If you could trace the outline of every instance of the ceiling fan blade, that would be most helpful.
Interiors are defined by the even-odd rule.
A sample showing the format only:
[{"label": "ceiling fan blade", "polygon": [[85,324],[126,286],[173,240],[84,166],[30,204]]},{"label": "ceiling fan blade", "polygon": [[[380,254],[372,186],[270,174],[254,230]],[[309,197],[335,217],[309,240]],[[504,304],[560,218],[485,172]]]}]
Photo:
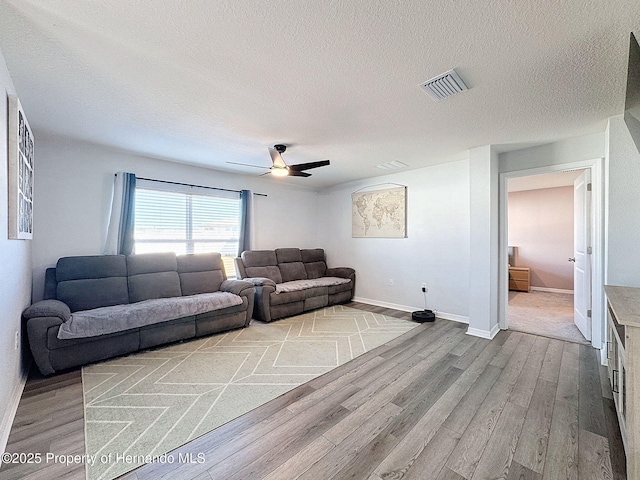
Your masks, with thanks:
[{"label": "ceiling fan blade", "polygon": [[286,164],[282,158],[279,152],[273,148],[269,147],[268,148],[269,152],[274,166],[283,168],[286,167]]},{"label": "ceiling fan blade", "polygon": [[292,176],[307,177],[311,176],[311,174],[305,172],[289,169],[289,171],[288,176]]},{"label": "ceiling fan blade", "polygon": [[330,160],[324,160],[322,161],[312,162],[300,164],[292,165],[288,166],[290,171],[295,171],[299,172],[305,170],[316,168],[328,165],[330,164]]},{"label": "ceiling fan blade", "polygon": [[247,166],[257,168],[266,169],[270,169],[270,167],[259,166],[257,165],[247,164],[235,162],[225,162],[228,164],[232,164],[236,165]]}]

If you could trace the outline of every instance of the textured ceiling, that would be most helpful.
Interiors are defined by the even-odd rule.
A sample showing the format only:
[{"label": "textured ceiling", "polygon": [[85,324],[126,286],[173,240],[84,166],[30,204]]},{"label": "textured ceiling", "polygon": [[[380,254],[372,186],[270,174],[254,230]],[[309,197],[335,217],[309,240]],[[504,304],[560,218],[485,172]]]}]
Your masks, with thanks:
[{"label": "textured ceiling", "polygon": [[[271,166],[267,147],[279,142],[291,145],[283,157],[289,164],[331,159],[331,166],[312,171],[313,177],[273,179],[318,188],[388,172],[374,166],[396,159],[416,168],[462,158],[468,148],[493,144],[504,150],[602,131],[607,117],[623,112],[627,51],[630,31],[640,32],[640,8],[637,1],[603,0],[474,1],[470,0],[337,0],[333,1],[177,0],[0,0],[0,46],[34,133],[47,132],[71,136],[151,156],[254,175],[262,173],[256,169],[227,165],[231,161]],[[454,67],[471,89],[438,103],[418,87],[420,83]]]}]

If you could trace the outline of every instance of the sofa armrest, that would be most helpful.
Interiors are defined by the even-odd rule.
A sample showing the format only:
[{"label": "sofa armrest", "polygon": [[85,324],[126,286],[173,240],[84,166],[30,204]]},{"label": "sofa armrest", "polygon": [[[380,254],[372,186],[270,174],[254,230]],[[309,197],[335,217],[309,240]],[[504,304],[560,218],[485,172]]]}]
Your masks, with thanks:
[{"label": "sofa armrest", "polygon": [[355,274],[355,269],[348,267],[338,267],[336,268],[327,268],[325,276],[330,277],[335,277],[351,279]]},{"label": "sofa armrest", "polygon": [[[241,295],[244,290],[249,289],[253,290],[253,284],[247,281],[243,280],[235,280],[226,280],[222,283],[220,287],[220,291],[232,293],[236,295]],[[253,292],[250,293],[252,296]]]},{"label": "sofa armrest", "polygon": [[58,329],[63,322],[63,320],[57,316],[38,316],[27,320],[27,331],[30,349],[33,355],[34,360],[40,371],[44,375],[49,375],[56,372],[52,365],[49,356],[50,350],[48,346],[48,331],[52,328]]},{"label": "sofa armrest", "polygon": [[266,322],[271,322],[270,303],[271,294],[275,292],[276,288],[276,283],[269,279],[262,279],[260,280],[267,280],[263,283],[255,286],[255,297],[253,315],[255,319]]},{"label": "sofa armrest", "polygon": [[275,288],[276,284],[272,279],[264,277],[250,277],[248,278],[244,278],[243,281],[248,282],[250,282],[253,286],[257,287],[264,286],[271,286]]},{"label": "sofa armrest", "polygon": [[24,310],[23,317],[27,320],[40,317],[50,317],[59,318],[63,323],[69,320],[71,316],[70,308],[64,303],[58,300],[51,299],[47,300],[43,300],[36,303]]}]

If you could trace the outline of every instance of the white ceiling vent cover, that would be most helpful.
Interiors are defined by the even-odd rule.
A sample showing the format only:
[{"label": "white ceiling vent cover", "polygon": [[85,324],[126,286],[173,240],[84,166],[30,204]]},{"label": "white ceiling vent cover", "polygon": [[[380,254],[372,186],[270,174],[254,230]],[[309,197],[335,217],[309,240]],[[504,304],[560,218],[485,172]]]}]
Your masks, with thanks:
[{"label": "white ceiling vent cover", "polygon": [[439,101],[450,96],[460,93],[468,89],[468,88],[454,69],[452,69],[425,82],[420,85],[424,90],[436,100]]}]

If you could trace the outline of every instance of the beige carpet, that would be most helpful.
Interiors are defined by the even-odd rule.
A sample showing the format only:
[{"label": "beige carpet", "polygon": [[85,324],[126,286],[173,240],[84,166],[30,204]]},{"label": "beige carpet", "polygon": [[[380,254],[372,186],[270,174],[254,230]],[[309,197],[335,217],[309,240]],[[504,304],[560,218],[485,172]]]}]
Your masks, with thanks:
[{"label": "beige carpet", "polygon": [[247,328],[116,359],[85,367],[82,371],[85,412],[86,455],[95,456],[95,463],[87,461],[87,479],[92,480],[114,478],[151,460],[180,462],[185,459],[158,457],[310,380],[414,328],[419,324],[338,305],[267,324],[254,322]]},{"label": "beige carpet", "polygon": [[589,344],[574,323],[573,318],[573,294],[537,291],[525,292],[519,292],[509,291],[508,313],[509,329],[583,344]]}]

